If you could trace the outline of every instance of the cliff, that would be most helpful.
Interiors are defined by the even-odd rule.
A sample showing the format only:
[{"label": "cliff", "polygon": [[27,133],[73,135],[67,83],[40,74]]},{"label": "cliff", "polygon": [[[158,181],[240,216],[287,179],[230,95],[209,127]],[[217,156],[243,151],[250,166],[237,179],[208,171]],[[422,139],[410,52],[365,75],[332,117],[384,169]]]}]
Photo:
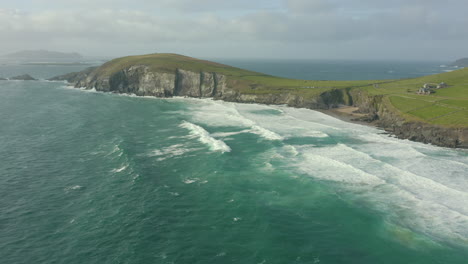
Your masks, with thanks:
[{"label": "cliff", "polygon": [[[207,68],[212,71],[204,71],[202,67],[186,64],[178,64],[171,67],[166,66],[157,68],[147,63],[132,64],[124,60],[117,68],[114,61],[97,68],[89,68],[81,72],[67,74],[48,79],[54,81],[67,81],[77,87],[93,88],[99,91],[121,93],[130,93],[141,96],[171,97],[176,96],[181,96],[201,98],[213,98],[226,101],[247,103],[282,104],[297,107],[302,107],[314,109],[326,109],[344,103],[340,89],[318,88],[312,93],[299,92],[302,89],[293,89],[289,87],[278,87],[268,86],[266,91],[264,86],[253,80],[247,79],[252,77],[259,78],[277,78],[263,74],[214,63],[209,64]],[[185,60],[190,58],[180,56]],[[176,55],[169,54],[179,59]]]},{"label": "cliff", "polygon": [[[99,91],[119,93],[130,93],[142,96],[168,97],[179,96],[202,98],[212,98],[231,102],[287,105],[293,107],[316,109],[327,109],[337,107],[341,105],[353,105],[359,108],[360,112],[366,114],[366,121],[374,121],[377,125],[390,132],[398,137],[443,146],[468,148],[468,129],[464,127],[455,127],[435,125],[419,120],[407,120],[399,110],[392,106],[387,95],[368,93],[376,81],[336,82],[293,80],[285,79],[205,61],[173,54],[154,54],[137,57],[126,57],[111,61],[98,68],[90,68],[85,71],[52,78],[51,80],[65,80],[77,87],[93,88]],[[390,80],[382,83],[392,83]]]},{"label": "cliff", "polygon": [[339,90],[334,90],[326,92],[315,97],[305,97],[292,92],[288,93],[274,93],[246,94],[229,86],[228,79],[225,75],[214,72],[194,72],[177,68],[174,72],[155,72],[150,70],[148,66],[142,65],[135,65],[123,69],[109,76],[101,75],[91,69],[83,72],[69,74],[52,78],[49,80],[65,80],[71,83],[76,87],[84,87],[88,89],[94,88],[98,91],[134,94],[140,96],[146,96],[167,97],[180,96],[200,98],[213,98],[226,101],[245,103],[278,104],[285,104],[294,107],[300,107],[314,109],[328,109],[344,102],[341,94]]}]

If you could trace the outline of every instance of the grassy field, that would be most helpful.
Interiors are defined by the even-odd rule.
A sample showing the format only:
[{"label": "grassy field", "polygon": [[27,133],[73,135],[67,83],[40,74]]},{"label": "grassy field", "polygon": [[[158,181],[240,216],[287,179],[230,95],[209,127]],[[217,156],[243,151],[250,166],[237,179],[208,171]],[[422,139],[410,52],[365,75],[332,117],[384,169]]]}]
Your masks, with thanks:
[{"label": "grassy field", "polygon": [[[378,88],[371,86],[363,88],[373,95],[385,95],[389,96],[391,103],[402,115],[408,119],[413,119],[422,121],[433,124],[456,127],[468,127],[468,67],[455,71],[410,79],[406,79],[389,82],[384,84],[380,84]],[[415,92],[426,83],[436,84],[444,82],[450,85],[446,88],[436,89],[434,94],[427,95],[419,95]]]},{"label": "grassy field", "polygon": [[[410,79],[394,80],[337,81],[322,81],[287,79],[207,61],[175,54],[149,54],[149,55],[122,57],[106,63],[98,69],[99,74],[108,76],[132,65],[148,65],[153,71],[169,72],[173,73],[177,68],[198,72],[214,72],[225,75],[231,88],[236,89],[245,94],[268,94],[291,93],[300,95],[306,98],[315,96],[331,89],[362,89],[371,95],[385,95],[401,115],[409,120],[416,120],[438,125],[458,127],[468,127],[468,68],[461,69],[456,71]],[[429,95],[419,95],[415,92],[426,83],[437,84],[442,82],[448,83],[449,87],[436,90],[436,93]]]}]

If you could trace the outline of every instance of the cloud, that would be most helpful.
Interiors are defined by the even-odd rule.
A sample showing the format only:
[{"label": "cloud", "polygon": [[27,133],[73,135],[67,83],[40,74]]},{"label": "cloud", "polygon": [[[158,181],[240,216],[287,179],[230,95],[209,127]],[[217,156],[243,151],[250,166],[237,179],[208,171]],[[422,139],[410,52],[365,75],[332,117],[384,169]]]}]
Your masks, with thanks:
[{"label": "cloud", "polygon": [[336,4],[330,1],[322,0],[307,0],[309,1],[301,0],[285,0],[285,5],[291,13],[299,14],[312,15],[316,13],[317,13],[329,12],[339,7]]},{"label": "cloud", "polygon": [[422,57],[420,46],[435,53],[448,54],[444,46],[458,47],[449,52],[463,52],[460,47],[468,41],[468,18],[462,13],[468,5],[465,1],[448,0],[444,3],[431,0],[396,1],[365,0],[354,2],[339,0],[309,0],[259,1],[171,0],[147,1],[137,0],[131,3],[119,0],[109,1],[72,0],[65,2],[72,7],[66,8],[62,1],[54,0],[38,0],[28,9],[0,9],[0,34],[2,38],[2,49],[65,47],[79,51],[83,50],[97,53],[170,49],[191,50],[195,53],[206,54],[223,48],[238,49],[231,54],[256,53],[261,54],[263,47],[277,48],[277,54],[298,54],[297,47],[321,47],[324,53],[337,54],[348,44],[350,49],[366,47],[369,52],[373,51],[411,49],[417,56]]}]

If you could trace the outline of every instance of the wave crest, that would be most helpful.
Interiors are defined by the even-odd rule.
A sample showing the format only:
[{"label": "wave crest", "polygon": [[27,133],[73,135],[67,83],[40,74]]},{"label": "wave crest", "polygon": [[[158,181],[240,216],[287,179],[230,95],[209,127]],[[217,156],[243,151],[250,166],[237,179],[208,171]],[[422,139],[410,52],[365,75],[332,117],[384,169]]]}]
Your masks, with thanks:
[{"label": "wave crest", "polygon": [[183,121],[179,126],[182,128],[188,129],[193,137],[197,137],[199,141],[205,144],[213,151],[218,151],[223,153],[226,152],[230,152],[231,148],[224,142],[216,139],[211,136],[208,131],[201,127],[192,123],[185,121]]}]

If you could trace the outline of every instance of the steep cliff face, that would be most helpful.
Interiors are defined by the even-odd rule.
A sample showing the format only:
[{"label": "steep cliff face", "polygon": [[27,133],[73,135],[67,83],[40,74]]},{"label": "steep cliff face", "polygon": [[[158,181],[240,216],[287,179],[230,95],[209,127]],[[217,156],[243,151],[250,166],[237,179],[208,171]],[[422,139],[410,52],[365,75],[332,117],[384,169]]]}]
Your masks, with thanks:
[{"label": "steep cliff face", "polygon": [[133,93],[140,96],[152,96],[163,97],[182,96],[195,97],[199,98],[220,96],[230,94],[230,90],[226,89],[226,83],[225,76],[215,73],[186,71],[182,69],[178,69],[174,72],[157,72],[151,71],[149,67],[144,65],[133,65],[109,76],[100,74],[96,71],[53,78],[56,80],[67,78],[69,82],[74,83],[75,87],[84,87],[89,89],[93,88],[99,91],[122,93]]},{"label": "steep cliff face", "polygon": [[209,73],[201,72],[200,75],[200,91],[201,97],[212,97],[215,95],[216,91],[216,78],[215,73]]},{"label": "steep cliff face", "polygon": [[202,73],[198,73],[177,69],[176,72],[175,95],[185,96],[192,97],[196,97],[201,98],[201,79],[203,75]]},{"label": "steep cliff face", "polygon": [[[133,93],[140,96],[154,96],[163,97],[172,96],[174,93],[174,85],[176,78],[175,74],[165,73],[156,73],[149,71],[149,68],[143,65],[136,65],[115,73],[108,78],[108,87],[105,86],[106,82],[104,77],[104,82],[101,83],[101,86],[94,87],[98,90],[103,89],[120,93]],[[93,85],[93,81],[89,84]],[[89,85],[85,86],[89,88]]]}]

